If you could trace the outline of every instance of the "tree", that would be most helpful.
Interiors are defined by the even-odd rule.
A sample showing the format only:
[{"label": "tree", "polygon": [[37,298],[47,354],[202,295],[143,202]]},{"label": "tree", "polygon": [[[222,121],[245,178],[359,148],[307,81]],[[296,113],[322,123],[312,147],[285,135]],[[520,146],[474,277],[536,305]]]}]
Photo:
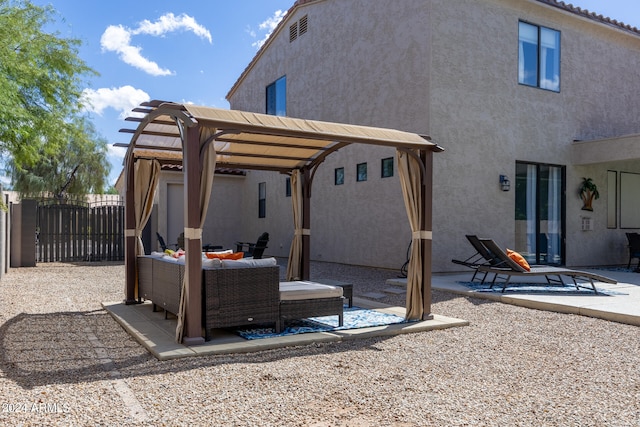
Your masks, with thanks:
[{"label": "tree", "polygon": [[60,136],[64,142],[61,147],[57,147],[51,151],[47,140],[39,140],[40,152],[37,153],[37,161],[18,164],[14,161],[9,161],[8,168],[13,179],[14,189],[24,196],[32,197],[45,193],[49,193],[57,198],[62,199],[68,194],[75,194],[102,193],[105,187],[105,181],[110,169],[110,165],[106,158],[107,150],[107,141],[96,133],[94,126],[86,117],[78,117],[63,127],[64,135]]},{"label": "tree", "polygon": [[[43,7],[35,6],[28,0],[0,0],[0,151],[9,167],[16,190],[29,192],[40,186],[52,192],[73,192],[77,189],[101,190],[107,175],[105,146],[86,119],[80,117],[83,77],[97,74],[78,57],[79,40],[63,38],[57,33],[47,33],[42,29],[48,24],[53,22],[54,11],[51,6]],[[66,188],[60,187],[58,180],[54,180],[50,172],[54,170],[64,170],[71,158],[78,162],[89,161],[100,167],[87,174],[80,165],[76,171],[65,171],[70,182]],[[75,150],[84,157],[76,157],[71,150]],[[51,183],[55,187],[48,188],[46,183]]]}]

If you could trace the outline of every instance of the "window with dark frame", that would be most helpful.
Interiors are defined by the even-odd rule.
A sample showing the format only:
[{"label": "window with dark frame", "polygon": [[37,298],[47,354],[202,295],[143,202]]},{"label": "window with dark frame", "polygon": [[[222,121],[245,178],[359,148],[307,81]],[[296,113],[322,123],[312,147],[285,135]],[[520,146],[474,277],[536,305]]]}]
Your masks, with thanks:
[{"label": "window with dark frame", "polygon": [[286,76],[283,76],[266,87],[266,113],[271,115],[282,116],[286,116]]},{"label": "window with dark frame", "polygon": [[388,157],[390,158],[385,158],[381,160],[381,177],[383,178],[392,177],[394,174],[394,166],[393,157]]},{"label": "window with dark frame", "polygon": [[335,168],[334,173],[334,184],[337,185],[343,185],[344,183],[344,167],[339,167],[341,168]]},{"label": "window with dark frame", "polygon": [[287,197],[291,197],[291,179],[290,177],[286,177],[285,184],[285,196]]},{"label": "window with dark frame", "polygon": [[360,182],[367,181],[367,163],[361,163],[357,164],[357,182]]},{"label": "window with dark frame", "polygon": [[557,92],[560,92],[560,32],[549,28],[519,21],[518,60],[518,82],[521,84]]},{"label": "window with dark frame", "polygon": [[258,199],[259,205],[258,204],[259,209],[258,216],[260,218],[266,218],[266,182],[262,182],[260,183],[259,184],[259,201]]}]

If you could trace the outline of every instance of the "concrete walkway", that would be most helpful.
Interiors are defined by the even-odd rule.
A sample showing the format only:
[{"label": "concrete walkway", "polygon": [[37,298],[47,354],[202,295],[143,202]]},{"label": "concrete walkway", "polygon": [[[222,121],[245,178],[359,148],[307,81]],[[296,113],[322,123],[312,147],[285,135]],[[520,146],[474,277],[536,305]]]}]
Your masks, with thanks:
[{"label": "concrete walkway", "polygon": [[[613,291],[608,295],[598,295],[588,292],[578,295],[568,292],[564,295],[560,292],[546,293],[494,292],[480,292],[462,284],[471,280],[473,272],[454,274],[441,274],[432,276],[432,288],[464,295],[501,302],[508,304],[549,311],[582,315],[622,323],[640,326],[640,273],[621,271],[611,271],[603,269],[593,269],[581,268],[580,270],[588,271],[618,280],[618,284],[595,283],[598,289]],[[511,283],[545,283],[544,277],[534,278],[514,278]],[[398,286],[406,286],[406,279],[389,279],[386,284]],[[570,279],[565,279],[565,283]]]}]

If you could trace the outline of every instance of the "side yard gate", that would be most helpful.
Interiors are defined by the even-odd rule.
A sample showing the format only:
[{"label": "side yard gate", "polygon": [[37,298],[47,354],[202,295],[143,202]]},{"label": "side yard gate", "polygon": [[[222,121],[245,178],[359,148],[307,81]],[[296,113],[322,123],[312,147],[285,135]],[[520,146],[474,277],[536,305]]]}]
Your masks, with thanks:
[{"label": "side yard gate", "polygon": [[36,262],[100,261],[115,261],[124,260],[124,205],[116,204],[94,206],[83,202],[59,202],[55,200],[39,200],[37,207],[36,230]]}]

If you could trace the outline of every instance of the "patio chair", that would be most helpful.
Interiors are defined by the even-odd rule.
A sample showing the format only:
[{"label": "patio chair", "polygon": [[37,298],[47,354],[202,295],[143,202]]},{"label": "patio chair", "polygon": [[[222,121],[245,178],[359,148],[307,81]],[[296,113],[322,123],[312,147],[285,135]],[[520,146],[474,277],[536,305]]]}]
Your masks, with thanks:
[{"label": "patio chair", "polygon": [[638,265],[635,270],[640,272],[640,234],[633,232],[626,233],[628,241],[629,255],[629,259],[627,268],[630,269],[631,261],[634,257],[638,259]]},{"label": "patio chair", "polygon": [[594,273],[561,267],[541,266],[532,266],[529,271],[509,257],[506,252],[491,239],[480,239],[483,245],[497,257],[499,263],[488,265],[481,265],[477,267],[479,271],[491,273],[495,273],[495,277],[491,283],[490,289],[496,284],[496,280],[501,276],[505,276],[504,282],[502,282],[502,293],[505,290],[513,276],[544,276],[548,284],[557,283],[565,285],[562,276],[567,276],[571,278],[577,290],[580,290],[576,279],[580,279],[589,281],[595,294],[598,294],[593,280],[606,283],[617,284],[616,280],[603,276]]},{"label": "patio chair", "polygon": [[[167,250],[168,248],[163,237],[157,232],[156,233],[158,241],[158,242],[163,252]],[[173,246],[175,246],[174,244]]]},{"label": "patio chair", "polygon": [[[471,280],[473,282],[478,272],[478,267],[482,265],[495,265],[500,263],[500,261],[490,250],[485,247],[479,238],[475,235],[465,235],[465,236],[476,252],[472,255],[464,260],[452,259],[452,262],[475,270]],[[486,271],[482,281],[484,281],[488,273]]]},{"label": "patio chair", "polygon": [[242,242],[236,242],[236,252],[244,252],[244,256],[248,257],[252,257],[255,259],[261,259],[264,251],[268,246],[267,246],[269,239],[269,235],[266,231],[259,236],[259,237],[256,243]]}]

